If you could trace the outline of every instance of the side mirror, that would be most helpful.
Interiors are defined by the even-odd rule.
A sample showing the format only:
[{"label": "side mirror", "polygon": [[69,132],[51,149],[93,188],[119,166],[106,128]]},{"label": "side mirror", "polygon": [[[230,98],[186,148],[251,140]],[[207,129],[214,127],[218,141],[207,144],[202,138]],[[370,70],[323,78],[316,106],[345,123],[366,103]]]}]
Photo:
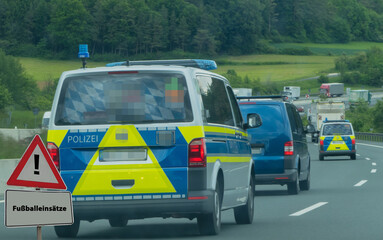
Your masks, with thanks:
[{"label": "side mirror", "polygon": [[259,114],[253,113],[247,115],[247,122],[244,127],[245,129],[252,128],[256,128],[262,125],[262,120]]},{"label": "side mirror", "polygon": [[314,133],[315,131],[315,129],[313,125],[312,124],[308,124],[306,128],[306,132],[310,133]]}]

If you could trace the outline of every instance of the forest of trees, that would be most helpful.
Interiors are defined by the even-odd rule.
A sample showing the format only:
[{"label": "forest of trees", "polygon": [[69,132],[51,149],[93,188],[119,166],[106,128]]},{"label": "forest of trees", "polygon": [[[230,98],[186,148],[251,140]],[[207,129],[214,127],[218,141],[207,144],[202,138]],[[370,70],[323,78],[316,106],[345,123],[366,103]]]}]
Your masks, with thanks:
[{"label": "forest of trees", "polygon": [[113,54],[128,57],[148,55],[160,52],[170,52],[175,51],[206,55],[225,54],[245,54],[269,52],[267,42],[289,42],[346,43],[350,41],[383,41],[383,1],[379,0],[53,0],[0,0],[0,47],[6,54],[24,56],[64,58],[76,56],[78,43],[88,43],[91,56]]}]

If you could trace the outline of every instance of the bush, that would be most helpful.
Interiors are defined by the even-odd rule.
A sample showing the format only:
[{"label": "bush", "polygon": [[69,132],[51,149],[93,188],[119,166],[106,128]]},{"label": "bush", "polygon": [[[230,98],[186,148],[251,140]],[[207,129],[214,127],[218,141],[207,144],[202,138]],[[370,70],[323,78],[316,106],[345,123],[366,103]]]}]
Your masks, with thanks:
[{"label": "bush", "polygon": [[280,54],[291,55],[301,55],[305,56],[314,55],[314,54],[309,48],[305,47],[303,48],[285,48],[280,50]]},{"label": "bush", "polygon": [[317,80],[318,83],[320,84],[324,83],[328,83],[329,82],[329,78],[328,77],[324,75],[320,75],[318,79]]}]

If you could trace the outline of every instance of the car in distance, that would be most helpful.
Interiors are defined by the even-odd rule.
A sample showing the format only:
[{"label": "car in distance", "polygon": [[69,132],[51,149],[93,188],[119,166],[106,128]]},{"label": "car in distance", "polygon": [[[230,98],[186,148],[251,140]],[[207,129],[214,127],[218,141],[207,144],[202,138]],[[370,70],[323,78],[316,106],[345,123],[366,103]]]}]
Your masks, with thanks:
[{"label": "car in distance", "polygon": [[319,145],[319,160],[323,161],[325,156],[340,156],[344,155],[349,156],[352,160],[356,160],[356,144],[354,131],[351,123],[347,120],[325,120],[322,124],[319,135],[320,142]]},{"label": "car in distance", "polygon": [[64,72],[59,81],[54,100],[48,130],[48,149],[63,179],[72,195],[75,220],[73,226],[55,226],[56,234],[60,237],[73,237],[77,235],[81,220],[92,221],[99,219],[108,219],[112,227],[126,226],[128,220],[155,217],[182,217],[192,219],[196,218],[200,233],[208,235],[218,234],[221,227],[221,210],[233,209],[236,222],[240,224],[248,224],[252,222],[254,209],[254,164],[251,158],[251,151],[246,129],[260,125],[259,115],[249,114],[246,121],[254,124],[244,124],[237,101],[227,79],[217,74],[202,69],[214,69],[216,65],[214,61],[202,60],[164,60],[162,61],[140,61],[113,63],[110,67],[88,68]]},{"label": "car in distance", "polygon": [[248,132],[251,138],[252,157],[255,164],[255,185],[276,184],[287,185],[288,194],[297,194],[300,190],[309,190],[310,186],[310,157],[306,140],[306,135],[307,131],[303,127],[301,119],[296,107],[292,103],[276,100],[273,98],[282,98],[274,95],[272,100],[264,99],[261,95],[260,97],[238,98],[241,111],[243,116],[253,113],[259,114],[262,120],[262,126],[256,129],[249,129]]}]

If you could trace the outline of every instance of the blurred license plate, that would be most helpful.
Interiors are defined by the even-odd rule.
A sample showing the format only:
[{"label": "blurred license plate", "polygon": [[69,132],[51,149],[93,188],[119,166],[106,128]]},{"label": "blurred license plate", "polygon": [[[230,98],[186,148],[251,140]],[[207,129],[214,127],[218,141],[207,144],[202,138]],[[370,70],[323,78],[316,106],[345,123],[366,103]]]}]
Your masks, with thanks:
[{"label": "blurred license plate", "polygon": [[344,142],[342,141],[334,141],[331,143],[336,144],[344,144]]},{"label": "blurred license plate", "polygon": [[251,149],[252,153],[253,154],[260,154],[262,152],[262,148],[253,148]]},{"label": "blurred license plate", "polygon": [[100,153],[100,161],[145,161],[147,158],[147,153],[146,149],[142,148],[138,149],[113,149],[101,150]]}]

